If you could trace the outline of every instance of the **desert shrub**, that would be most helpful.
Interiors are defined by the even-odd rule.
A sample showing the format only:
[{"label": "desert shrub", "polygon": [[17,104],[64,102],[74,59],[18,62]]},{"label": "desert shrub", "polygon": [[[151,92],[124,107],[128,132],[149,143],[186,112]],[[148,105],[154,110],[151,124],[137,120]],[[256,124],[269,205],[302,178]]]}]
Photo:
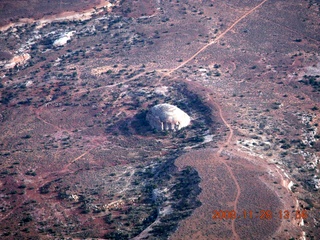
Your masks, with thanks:
[{"label": "desert shrub", "polygon": [[26,172],[25,175],[34,176],[36,176],[37,175],[35,171],[34,170],[30,170]]},{"label": "desert shrub", "polygon": [[110,239],[123,240],[129,239],[129,235],[125,233],[119,232],[111,232],[113,233],[108,233],[104,235],[105,240],[106,239]]}]

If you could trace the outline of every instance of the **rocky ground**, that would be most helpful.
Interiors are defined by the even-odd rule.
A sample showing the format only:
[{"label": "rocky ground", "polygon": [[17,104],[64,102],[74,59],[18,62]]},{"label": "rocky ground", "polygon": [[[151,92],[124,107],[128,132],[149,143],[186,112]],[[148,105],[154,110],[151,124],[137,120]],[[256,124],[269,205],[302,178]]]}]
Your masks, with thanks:
[{"label": "rocky ground", "polygon": [[[28,9],[23,7],[26,2],[20,1],[14,6],[4,1],[0,6],[5,14],[1,15],[0,50],[0,234],[3,239],[54,239],[58,238],[153,239],[239,239],[317,239],[320,235],[319,228],[319,88],[320,65],[319,46],[319,4],[314,0],[289,2],[277,1],[200,1],[196,0],[164,1],[148,0],[126,1],[81,1],[77,6],[71,1],[53,1],[50,12],[36,1],[31,1]],[[176,105],[192,117],[192,125],[178,132],[171,133],[152,131],[145,118],[148,108],[161,102]],[[241,218],[221,217],[214,211],[235,211]],[[244,211],[253,213],[257,221],[242,217]],[[33,5],[38,5],[39,11],[34,15]]]}]

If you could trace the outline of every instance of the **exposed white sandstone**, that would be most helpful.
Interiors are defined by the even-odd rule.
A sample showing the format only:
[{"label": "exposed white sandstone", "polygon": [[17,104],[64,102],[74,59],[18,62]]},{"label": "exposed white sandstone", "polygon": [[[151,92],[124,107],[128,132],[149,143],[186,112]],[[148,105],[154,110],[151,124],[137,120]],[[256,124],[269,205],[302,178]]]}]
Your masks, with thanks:
[{"label": "exposed white sandstone", "polygon": [[191,120],[187,113],[186,113],[177,107],[173,105],[167,104],[159,104],[151,108],[147,115],[147,119],[151,127],[160,131],[173,131],[180,130],[180,129],[189,125]]},{"label": "exposed white sandstone", "polygon": [[27,62],[31,57],[28,53],[22,53],[24,54],[17,55],[12,58],[4,67],[6,69],[10,69],[15,67],[16,65],[19,66],[26,64]]},{"label": "exposed white sandstone", "polygon": [[73,37],[74,31],[71,32],[65,33],[62,37],[58,39],[53,42],[53,46],[55,46],[56,47],[65,45],[69,40],[71,40],[72,35]]}]

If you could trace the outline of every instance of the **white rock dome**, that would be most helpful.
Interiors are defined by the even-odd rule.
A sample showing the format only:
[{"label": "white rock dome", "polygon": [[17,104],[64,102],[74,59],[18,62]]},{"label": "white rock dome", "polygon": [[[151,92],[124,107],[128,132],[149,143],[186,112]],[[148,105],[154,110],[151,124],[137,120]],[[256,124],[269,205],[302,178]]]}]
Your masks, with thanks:
[{"label": "white rock dome", "polygon": [[190,119],[189,115],[177,107],[173,105],[167,104],[158,104],[150,109],[146,117],[148,121],[152,128],[154,128],[160,131],[175,131],[187,126],[190,124]]}]

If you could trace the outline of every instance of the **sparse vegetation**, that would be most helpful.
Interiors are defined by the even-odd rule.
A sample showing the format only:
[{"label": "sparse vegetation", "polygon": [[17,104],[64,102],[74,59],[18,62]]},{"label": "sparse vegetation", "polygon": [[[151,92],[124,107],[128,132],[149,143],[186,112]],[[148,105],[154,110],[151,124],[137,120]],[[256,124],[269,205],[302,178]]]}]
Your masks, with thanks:
[{"label": "sparse vegetation", "polygon": [[[166,239],[176,230],[177,224],[187,221],[180,238],[191,239],[200,228],[204,239],[231,238],[224,221],[206,224],[208,219],[203,215],[194,220],[192,213],[207,212],[209,216],[214,209],[208,209],[207,202],[219,210],[237,204],[238,209],[250,209],[257,206],[277,209],[281,197],[282,209],[291,207],[286,199],[298,200],[308,212],[311,218],[316,218],[319,202],[318,154],[320,150],[318,125],[319,103],[319,61],[315,39],[313,15],[316,7],[312,1],[288,3],[282,0],[273,5],[264,4],[262,9],[239,23],[235,22],[245,10],[253,9],[255,3],[207,1],[200,4],[196,1],[111,1],[112,7],[89,9],[95,1],[84,1],[65,0],[62,5],[57,1],[49,1],[44,8],[42,4],[37,5],[37,13],[33,12],[38,1],[34,1],[20,11],[2,11],[0,21],[18,21],[21,16],[35,18],[28,23],[15,25],[1,32],[0,69],[1,74],[0,91],[0,198],[1,239],[64,238],[89,239],[93,238],[130,239],[140,234],[145,238]],[[192,116],[192,124],[185,129],[174,133],[153,131],[145,119],[147,109],[158,103],[172,103]],[[235,221],[235,228],[241,239],[281,238],[297,237],[289,230],[293,221],[286,223],[287,232],[280,232],[279,221]],[[81,10],[89,14],[77,14],[81,19],[50,21],[50,15],[61,11]],[[300,183],[292,186],[290,193],[282,187],[275,168],[275,164],[287,174],[282,176],[285,180]],[[306,221],[304,228],[310,238],[320,234],[312,221]],[[270,19],[277,19],[278,29],[269,21],[258,21],[265,11]],[[59,47],[53,43],[70,32],[71,38]],[[303,38],[294,38],[289,28],[304,34]],[[241,193],[236,203],[235,180],[240,186]],[[32,57],[25,61],[16,59],[26,53]],[[184,164],[176,166],[179,156],[184,156]],[[38,22],[42,15],[46,15],[46,22]],[[295,18],[297,8],[301,18]],[[13,6],[19,8],[20,4],[18,0]],[[259,167],[249,162],[252,158]]]}]

